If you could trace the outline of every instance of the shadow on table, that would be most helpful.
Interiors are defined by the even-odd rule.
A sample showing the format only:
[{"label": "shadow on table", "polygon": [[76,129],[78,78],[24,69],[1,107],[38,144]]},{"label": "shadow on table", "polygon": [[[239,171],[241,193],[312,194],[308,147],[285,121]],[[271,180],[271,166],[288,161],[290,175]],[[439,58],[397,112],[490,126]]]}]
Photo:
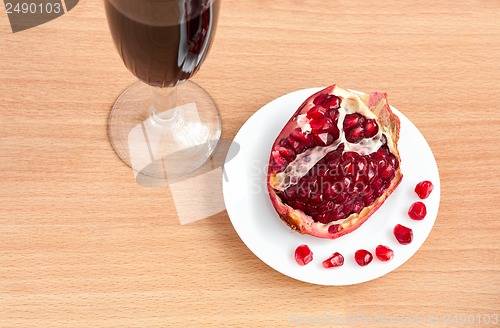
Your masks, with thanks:
[{"label": "shadow on table", "polygon": [[142,186],[147,187],[169,187],[178,217],[181,224],[186,224],[207,218],[225,210],[222,188],[222,180],[224,176],[224,163],[230,161],[239,153],[240,145],[230,140],[225,140],[221,139],[209,160],[196,170],[184,176],[174,179],[169,179],[168,174],[165,169],[166,165],[169,161],[173,161],[176,157],[175,153],[153,162],[141,169],[141,172],[134,171],[134,175],[137,183]]}]

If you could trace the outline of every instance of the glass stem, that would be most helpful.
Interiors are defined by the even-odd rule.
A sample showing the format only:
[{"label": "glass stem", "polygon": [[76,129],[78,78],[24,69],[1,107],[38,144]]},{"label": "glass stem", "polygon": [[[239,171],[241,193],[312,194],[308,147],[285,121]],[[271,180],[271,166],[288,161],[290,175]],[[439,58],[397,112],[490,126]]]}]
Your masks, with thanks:
[{"label": "glass stem", "polygon": [[176,100],[177,96],[177,86],[167,87],[162,88],[156,87],[152,87],[152,96],[151,119],[157,124],[161,126],[166,128],[171,127],[177,123],[180,118]]}]

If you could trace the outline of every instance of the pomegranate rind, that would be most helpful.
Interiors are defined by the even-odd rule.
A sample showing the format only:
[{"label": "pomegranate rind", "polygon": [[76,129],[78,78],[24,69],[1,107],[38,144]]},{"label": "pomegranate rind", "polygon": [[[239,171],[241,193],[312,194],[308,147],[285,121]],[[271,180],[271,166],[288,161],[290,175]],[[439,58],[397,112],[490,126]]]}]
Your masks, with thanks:
[{"label": "pomegranate rind", "polygon": [[[312,217],[299,210],[291,207],[283,202],[276,192],[275,186],[279,183],[276,173],[272,173],[270,165],[268,170],[267,183],[268,191],[271,201],[281,220],[287,224],[291,229],[303,234],[308,234],[316,237],[330,239],[335,239],[354,231],[370,218],[393,192],[401,182],[403,175],[401,171],[401,164],[395,171],[395,175],[386,191],[370,205],[362,209],[360,213],[354,213],[342,221],[335,221],[324,224],[324,223],[314,221]],[[313,101],[318,95],[326,93],[335,95],[345,100],[362,102],[365,106],[361,107],[368,108],[378,119],[379,125],[387,139],[387,145],[390,151],[397,159],[400,164],[401,162],[400,154],[397,147],[400,131],[400,120],[392,111],[388,102],[386,93],[375,92],[368,94],[359,95],[343,89],[335,85],[332,85],[312,95],[302,103],[287,123],[276,139],[274,144],[278,143],[281,138],[288,135],[296,128],[296,124],[291,124],[293,118],[301,114],[305,113],[314,106]]]}]

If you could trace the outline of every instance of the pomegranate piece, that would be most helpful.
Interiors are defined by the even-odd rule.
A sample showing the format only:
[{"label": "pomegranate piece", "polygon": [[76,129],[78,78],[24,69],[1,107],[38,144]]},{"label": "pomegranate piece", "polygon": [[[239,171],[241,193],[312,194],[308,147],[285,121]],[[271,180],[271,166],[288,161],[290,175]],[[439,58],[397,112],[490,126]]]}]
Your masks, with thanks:
[{"label": "pomegranate piece", "polygon": [[415,188],[415,192],[419,197],[421,199],[425,199],[429,196],[432,191],[434,187],[431,181],[423,181],[419,183],[418,183]]},{"label": "pomegranate piece", "polygon": [[369,264],[373,259],[373,255],[368,251],[363,249],[359,249],[361,250],[356,251],[354,257],[357,264],[361,266],[365,266]]},{"label": "pomegranate piece", "polygon": [[414,202],[410,207],[408,211],[408,214],[412,220],[421,220],[425,218],[426,214],[427,213],[425,204],[421,202]]},{"label": "pomegranate piece", "polygon": [[340,253],[336,252],[332,254],[332,256],[322,262],[322,264],[324,268],[329,268],[342,266],[344,263],[344,258]]},{"label": "pomegranate piece", "polygon": [[394,235],[399,243],[403,245],[406,245],[411,243],[413,238],[413,234],[412,229],[408,228],[408,227],[398,224],[394,227],[393,231]]},{"label": "pomegranate piece", "polygon": [[400,183],[402,178],[399,153],[397,147],[400,125],[398,117],[391,111],[386,94],[375,92],[361,96],[333,85],[312,95],[303,103],[286,124],[276,139],[272,147],[268,169],[267,186],[272,203],[282,220],[293,229],[303,234],[309,234],[317,237],[334,239],[353,231],[365,222],[384,202]]},{"label": "pomegranate piece", "polygon": [[299,246],[298,246],[295,251],[295,259],[298,264],[302,266],[303,266],[309,263],[313,260],[313,254],[309,247],[307,245],[303,244]]},{"label": "pomegranate piece", "polygon": [[375,253],[376,253],[376,257],[381,261],[390,261],[394,256],[394,252],[389,247],[382,245],[377,245]]}]

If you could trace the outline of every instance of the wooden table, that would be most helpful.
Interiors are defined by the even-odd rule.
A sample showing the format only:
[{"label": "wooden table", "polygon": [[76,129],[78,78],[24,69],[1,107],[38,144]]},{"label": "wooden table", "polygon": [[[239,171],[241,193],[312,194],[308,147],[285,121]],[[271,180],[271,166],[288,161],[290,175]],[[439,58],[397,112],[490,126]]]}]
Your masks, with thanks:
[{"label": "wooden table", "polygon": [[[498,97],[500,82],[500,3],[496,1],[322,1],[316,0],[224,1],[216,41],[203,68],[193,80],[205,87],[219,104],[223,119],[223,138],[232,139],[245,121],[259,108],[276,97],[295,90],[336,83],[357,90],[387,90],[392,103],[417,125],[433,149],[439,167],[442,186],[441,205],[434,229],[421,249],[406,264],[380,279],[354,286],[330,287],[311,285],[288,278],[268,267],[249,251],[234,231],[226,211],[189,225],[180,226],[168,188],[145,188],[136,183],[129,168],[118,159],[107,140],[106,120],[113,101],[134,79],[121,62],[110,37],[101,1],[81,1],[75,9],[54,21],[23,32],[11,33],[5,11],[0,9],[0,155],[0,327],[279,327],[323,325],[358,316],[359,320],[343,327],[372,327],[368,318],[384,315],[410,323],[438,315],[440,326],[462,327],[456,323],[445,325],[446,315],[467,314],[476,316],[474,327],[493,326],[478,322],[478,316],[500,314],[500,222],[498,218],[500,189],[500,110]],[[394,326],[434,326],[424,323]]]}]

